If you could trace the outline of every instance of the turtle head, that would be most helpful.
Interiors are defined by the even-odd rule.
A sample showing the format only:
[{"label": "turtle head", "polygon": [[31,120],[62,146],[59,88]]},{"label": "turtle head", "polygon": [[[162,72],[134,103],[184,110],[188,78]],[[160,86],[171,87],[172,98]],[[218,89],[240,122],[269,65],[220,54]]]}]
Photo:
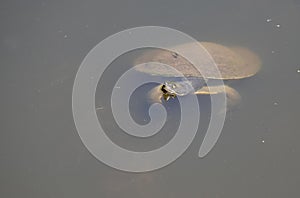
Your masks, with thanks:
[{"label": "turtle head", "polygon": [[165,101],[167,101],[171,98],[175,98],[176,97],[176,93],[171,92],[166,89],[167,88],[165,84],[163,84],[160,89],[161,89],[162,93],[162,95]]},{"label": "turtle head", "polygon": [[[183,96],[194,93],[193,80],[180,80],[178,81],[167,81],[163,84],[157,86],[150,90],[148,94],[148,99],[150,99],[150,102],[156,102],[161,103],[162,98],[166,101],[167,101],[171,98],[174,98],[178,96]],[[198,78],[194,83],[196,85],[197,85],[195,82],[202,86],[204,84],[198,83],[203,81],[199,80]]]},{"label": "turtle head", "polygon": [[193,88],[191,82],[186,80],[182,80],[184,81],[169,81],[165,82],[163,88],[168,94],[173,95],[184,96],[192,92],[193,90]]},{"label": "turtle head", "polygon": [[163,100],[167,101],[171,98],[175,98],[177,94],[169,92],[164,88],[166,88],[165,84],[161,84],[157,86],[156,86],[149,91],[148,94],[148,102],[151,103],[162,103],[162,99],[165,99]]}]

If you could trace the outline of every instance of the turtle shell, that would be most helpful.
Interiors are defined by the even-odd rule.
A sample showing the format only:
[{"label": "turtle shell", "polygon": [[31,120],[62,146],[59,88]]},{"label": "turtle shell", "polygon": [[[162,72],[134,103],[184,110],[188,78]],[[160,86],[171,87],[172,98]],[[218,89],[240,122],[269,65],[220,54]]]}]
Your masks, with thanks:
[{"label": "turtle shell", "polygon": [[[190,50],[195,49],[191,46],[196,44],[194,43],[189,43],[178,46],[175,48],[201,56],[200,61],[197,65],[199,70],[197,70],[195,66],[182,56],[176,53],[167,50],[157,49],[150,50],[143,54],[135,60],[134,64],[138,65],[135,70],[152,75],[170,77],[180,77],[179,72],[183,75],[186,77],[202,77],[210,79],[221,79],[225,80],[236,79],[240,79],[252,76],[259,71],[261,64],[260,60],[256,54],[246,48],[240,47],[227,47],[219,44],[208,42],[200,42],[200,44],[203,48],[203,52],[199,53]],[[161,65],[151,63],[153,62],[162,63]],[[217,67],[211,67],[214,62]],[[168,66],[175,68],[171,69]],[[218,69],[220,73],[215,70]],[[176,69],[178,72],[173,70]]]}]

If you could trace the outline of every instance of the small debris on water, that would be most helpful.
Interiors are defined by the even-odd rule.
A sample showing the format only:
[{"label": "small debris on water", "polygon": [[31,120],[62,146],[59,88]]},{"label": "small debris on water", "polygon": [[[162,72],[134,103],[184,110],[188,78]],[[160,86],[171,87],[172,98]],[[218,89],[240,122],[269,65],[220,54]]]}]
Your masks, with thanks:
[{"label": "small debris on water", "polygon": [[279,28],[282,26],[280,24],[276,24],[276,27]]},{"label": "small debris on water", "polygon": [[122,87],[119,86],[115,86],[116,89],[120,89]]},{"label": "small debris on water", "polygon": [[276,102],[273,103],[274,106],[278,106],[279,104]]},{"label": "small debris on water", "polygon": [[175,52],[171,54],[173,55],[172,56],[175,58],[179,57],[177,56],[179,55]]},{"label": "small debris on water", "polygon": [[265,140],[260,141],[263,143],[265,143]]},{"label": "small debris on water", "polygon": [[300,69],[299,70],[298,68],[297,73],[300,73]]},{"label": "small debris on water", "polygon": [[272,54],[276,53],[274,52],[276,51],[271,51]]},{"label": "small debris on water", "polygon": [[269,18],[265,21],[269,23],[270,22],[272,22],[272,20],[273,19]]},{"label": "small debris on water", "polygon": [[65,33],[64,38],[67,38],[69,36],[66,34]]}]

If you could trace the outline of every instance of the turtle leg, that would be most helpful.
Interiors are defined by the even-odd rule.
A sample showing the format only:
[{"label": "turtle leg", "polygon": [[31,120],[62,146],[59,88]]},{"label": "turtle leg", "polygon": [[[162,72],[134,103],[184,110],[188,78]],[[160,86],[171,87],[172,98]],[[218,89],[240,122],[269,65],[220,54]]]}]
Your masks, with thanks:
[{"label": "turtle leg", "polygon": [[233,88],[226,85],[224,85],[224,87],[221,85],[217,86],[209,86],[211,87],[205,86],[195,92],[195,94],[204,95],[213,95],[217,94],[224,93],[224,89],[225,91],[227,102],[227,110],[231,110],[234,107],[240,102],[241,98],[240,94],[234,89]]}]

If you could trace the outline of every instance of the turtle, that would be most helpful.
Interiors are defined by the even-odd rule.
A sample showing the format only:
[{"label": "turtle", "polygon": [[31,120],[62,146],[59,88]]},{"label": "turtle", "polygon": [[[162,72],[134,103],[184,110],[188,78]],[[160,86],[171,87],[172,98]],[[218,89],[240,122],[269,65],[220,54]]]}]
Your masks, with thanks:
[{"label": "turtle", "polygon": [[[182,56],[173,51],[153,49],[144,53],[134,61],[135,69],[140,72],[155,76],[165,77],[165,82],[153,88],[148,94],[149,101],[161,103],[163,100],[167,101],[171,98],[186,96],[190,94],[204,95],[213,94],[219,94],[225,91],[227,99],[227,107],[231,107],[238,103],[241,97],[237,91],[228,85],[229,81],[242,79],[250,77],[256,74],[260,70],[261,64],[260,58],[253,52],[249,49],[244,47],[231,47],[211,42],[200,42],[200,43],[210,55],[210,58],[203,58],[202,62],[199,64],[201,73],[186,59]],[[225,85],[216,84],[216,85],[208,87],[205,82],[208,80],[224,80]],[[192,49],[192,43],[178,45],[179,48],[187,51]],[[220,73],[219,74],[213,69],[215,68],[209,66],[211,58],[213,59]],[[167,65],[172,67],[183,75],[180,75],[172,69],[163,65]],[[163,63],[158,65],[152,62]]]}]

